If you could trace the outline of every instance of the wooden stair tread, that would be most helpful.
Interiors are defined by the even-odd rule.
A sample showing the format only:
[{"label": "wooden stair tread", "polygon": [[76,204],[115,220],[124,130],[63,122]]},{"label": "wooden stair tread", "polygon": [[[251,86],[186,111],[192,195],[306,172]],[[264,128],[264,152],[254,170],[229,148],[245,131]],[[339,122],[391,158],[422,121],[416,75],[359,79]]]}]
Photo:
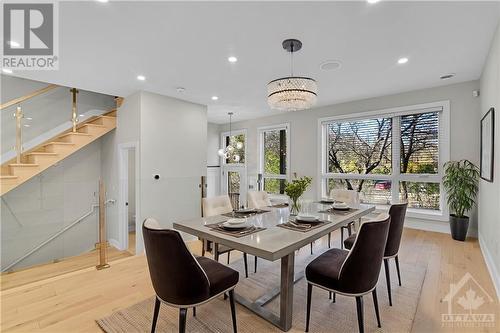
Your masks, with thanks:
[{"label": "wooden stair tread", "polygon": [[14,164],[9,164],[10,167],[36,167],[40,166],[38,164],[26,163],[12,163]]},{"label": "wooden stair tread", "polygon": [[48,155],[50,156],[57,155],[57,153],[49,152],[40,152],[34,151],[36,152],[31,152],[26,155]]},{"label": "wooden stair tread", "polygon": [[59,137],[71,136],[69,135],[84,136],[92,136],[91,134],[78,132],[70,132],[68,133],[63,134]]},{"label": "wooden stair tread", "polygon": [[44,145],[50,145],[54,144],[61,145],[76,145],[73,143],[68,142],[52,141],[54,142],[50,142]]},{"label": "wooden stair tread", "polygon": [[82,127],[85,126],[98,127],[103,128],[107,127],[105,125],[97,124],[90,123],[86,123],[82,125]]},{"label": "wooden stair tread", "polygon": [[19,176],[11,175],[0,175],[0,179],[17,179],[18,177]]},{"label": "wooden stair tread", "polygon": [[114,116],[102,115],[98,117],[101,118],[114,119],[118,118]]}]

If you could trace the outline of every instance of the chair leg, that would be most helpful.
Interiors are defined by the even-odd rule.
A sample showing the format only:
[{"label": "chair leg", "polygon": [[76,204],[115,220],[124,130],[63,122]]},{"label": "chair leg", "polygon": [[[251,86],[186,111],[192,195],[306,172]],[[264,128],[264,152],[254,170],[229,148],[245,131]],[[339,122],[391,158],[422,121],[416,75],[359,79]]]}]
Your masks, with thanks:
[{"label": "chair leg", "polygon": [[357,296],[356,299],[357,310],[358,322],[359,331],[360,333],[364,333],[364,324],[363,305],[363,300],[362,296]]},{"label": "chair leg", "polygon": [[389,301],[389,305],[392,306],[392,302],[391,287],[390,277],[389,264],[389,259],[384,259],[384,264],[386,279],[388,293]]},{"label": "chair leg", "polygon": [[331,248],[331,231],[328,235],[328,248]]},{"label": "chair leg", "polygon": [[377,322],[379,329],[381,326],[380,316],[379,312],[378,301],[376,289],[376,287],[372,292],[373,299],[376,316]]},{"label": "chair leg", "polygon": [[257,273],[257,256],[255,256],[254,259],[254,273]]},{"label": "chair leg", "polygon": [[336,293],[332,293],[332,303],[335,303],[336,301]]},{"label": "chair leg", "polygon": [[159,299],[156,296],[155,298],[155,303],[153,317],[151,331],[151,333],[153,333],[155,332],[157,320],[160,308],[161,303]]},{"label": "chair leg", "polygon": [[180,308],[179,311],[179,333],[185,333],[186,329],[186,322],[187,312],[187,308]]},{"label": "chair leg", "polygon": [[330,290],[329,295],[329,299],[332,299],[332,293]]},{"label": "chair leg", "polygon": [[313,285],[312,284],[308,284],[307,291],[307,297],[306,316],[306,325],[305,332],[308,332],[309,330],[310,317],[311,301],[312,289]]},{"label": "chair leg", "polygon": [[196,317],[196,307],[193,307],[193,317]]},{"label": "chair leg", "polygon": [[229,265],[230,261],[230,251],[228,251],[227,254],[227,265]]},{"label": "chair leg", "polygon": [[248,268],[247,257],[247,253],[244,252],[243,254],[244,264],[245,273],[245,277],[248,278]]},{"label": "chair leg", "polygon": [[400,273],[399,260],[397,255],[396,254],[395,259],[396,265],[398,278],[399,286],[403,285],[401,283],[401,277]]},{"label": "chair leg", "polygon": [[234,298],[234,289],[233,289],[229,291],[230,304],[232,320],[233,328],[233,332],[236,333],[237,333],[237,327],[236,314]]},{"label": "chair leg", "polygon": [[352,227],[354,222],[350,222],[347,227],[348,235],[349,236],[353,235],[352,234]]},{"label": "chair leg", "polygon": [[214,243],[213,248],[214,259],[215,261],[219,261],[219,248],[218,243]]},{"label": "chair leg", "polygon": [[205,240],[203,239],[201,239],[202,243],[202,252],[201,256],[204,257],[205,255]]},{"label": "chair leg", "polygon": [[313,255],[313,242],[311,242],[310,245],[310,254]]},{"label": "chair leg", "polygon": [[341,239],[340,246],[341,244],[341,249],[344,249],[344,231],[343,229],[345,228],[341,227],[340,229],[341,235]]}]

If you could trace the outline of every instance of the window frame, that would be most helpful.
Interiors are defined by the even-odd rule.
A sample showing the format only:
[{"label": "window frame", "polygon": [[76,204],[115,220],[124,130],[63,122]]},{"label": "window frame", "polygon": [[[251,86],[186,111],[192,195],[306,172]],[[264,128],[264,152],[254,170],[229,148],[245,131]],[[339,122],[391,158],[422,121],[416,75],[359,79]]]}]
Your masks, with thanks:
[{"label": "window frame", "polygon": [[[257,129],[259,141],[259,173],[262,174],[262,190],[264,190],[265,179],[284,179],[285,181],[289,181],[290,177],[290,123],[283,123],[281,124],[272,125],[260,127]],[[286,174],[266,174],[264,171],[264,136],[265,132],[275,131],[278,130],[285,130],[286,132]],[[284,195],[279,193],[273,193],[273,195]]]},{"label": "window frame", "polygon": [[[220,157],[222,166],[246,167],[247,159],[247,153],[248,141],[247,130],[245,129],[241,129],[239,130],[232,130],[231,132],[231,136],[242,135],[243,135],[245,139],[244,142],[244,163],[238,162],[240,163],[227,163],[226,159],[222,157]],[[229,131],[225,132],[221,132],[220,137],[220,146],[221,148],[225,148],[226,142],[226,137],[228,137],[230,133]]]},{"label": "window frame", "polygon": [[[412,208],[408,208],[407,216],[412,217],[436,220],[447,221],[449,212],[446,203],[446,194],[442,182],[444,171],[443,164],[450,160],[450,142],[449,138],[450,128],[450,100],[444,100],[435,102],[377,110],[322,118],[318,119],[318,196],[323,197],[327,196],[328,179],[354,179],[391,180],[391,194],[392,202],[399,202],[400,181],[440,183],[440,209],[436,210]],[[391,174],[387,175],[379,174],[354,174],[332,173],[327,172],[328,168],[327,149],[327,125],[333,122],[362,120],[373,118],[392,118],[392,153],[392,163]],[[403,116],[428,112],[438,112],[439,125],[438,140],[439,144],[438,169],[437,174],[400,174],[401,165],[400,150],[400,117]],[[387,209],[388,205],[376,205],[378,209]]]}]

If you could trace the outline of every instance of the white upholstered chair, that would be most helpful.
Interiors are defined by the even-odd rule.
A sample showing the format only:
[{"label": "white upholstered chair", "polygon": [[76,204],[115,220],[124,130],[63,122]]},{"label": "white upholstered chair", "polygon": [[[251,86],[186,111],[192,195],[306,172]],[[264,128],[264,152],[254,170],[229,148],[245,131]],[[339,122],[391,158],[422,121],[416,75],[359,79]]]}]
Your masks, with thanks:
[{"label": "white upholstered chair", "polygon": [[[228,195],[223,195],[209,198],[202,198],[202,202],[203,216],[206,217],[230,213],[233,211],[231,201]],[[214,243],[213,253],[215,261],[218,261],[221,254],[227,253],[227,264],[229,264],[230,257],[230,253],[233,249],[226,246]],[[248,277],[247,253],[243,253],[245,270],[245,276]],[[205,254],[206,244],[205,240],[201,240],[203,241],[202,252],[202,256],[206,255]],[[257,260],[255,257],[255,271],[256,269],[256,264]]]},{"label": "white upholstered chair", "polygon": [[266,191],[248,191],[247,195],[248,201],[248,207],[251,208],[261,208],[271,206],[272,204]]},{"label": "white upholstered chair", "polygon": [[[340,189],[332,189],[330,192],[330,197],[336,201],[341,201],[346,203],[349,205],[356,205],[360,204],[360,197],[359,192],[354,190]],[[347,230],[349,236],[351,236],[353,227],[355,226],[355,221],[350,221],[346,226],[342,226],[340,230],[341,232],[341,248],[344,249],[344,230]],[[331,232],[328,235],[328,245],[330,248],[331,236]]]}]

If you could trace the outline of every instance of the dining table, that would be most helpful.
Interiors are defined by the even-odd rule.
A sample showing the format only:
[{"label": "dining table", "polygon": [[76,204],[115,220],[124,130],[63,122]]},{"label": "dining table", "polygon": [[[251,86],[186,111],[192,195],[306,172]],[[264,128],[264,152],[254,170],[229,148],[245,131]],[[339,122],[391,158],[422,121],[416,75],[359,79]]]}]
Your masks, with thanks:
[{"label": "dining table", "polygon": [[[293,230],[289,228],[285,228],[293,218],[288,207],[264,207],[259,213],[247,216],[247,223],[255,227],[253,232],[244,236],[225,233],[214,227],[228,220],[228,215],[220,215],[177,221],[172,225],[175,229],[202,239],[271,261],[281,260],[280,285],[253,301],[247,299],[236,293],[235,300],[240,304],[277,327],[283,331],[289,331],[292,325],[293,313],[293,300],[294,284],[305,276],[303,271],[294,274],[295,251],[338,229],[371,213],[375,210],[375,206],[363,204],[353,205],[346,211],[338,211],[331,209],[331,204],[315,202],[308,208],[324,223],[309,230]],[[275,313],[264,307],[267,303],[279,296],[279,313]]]}]

